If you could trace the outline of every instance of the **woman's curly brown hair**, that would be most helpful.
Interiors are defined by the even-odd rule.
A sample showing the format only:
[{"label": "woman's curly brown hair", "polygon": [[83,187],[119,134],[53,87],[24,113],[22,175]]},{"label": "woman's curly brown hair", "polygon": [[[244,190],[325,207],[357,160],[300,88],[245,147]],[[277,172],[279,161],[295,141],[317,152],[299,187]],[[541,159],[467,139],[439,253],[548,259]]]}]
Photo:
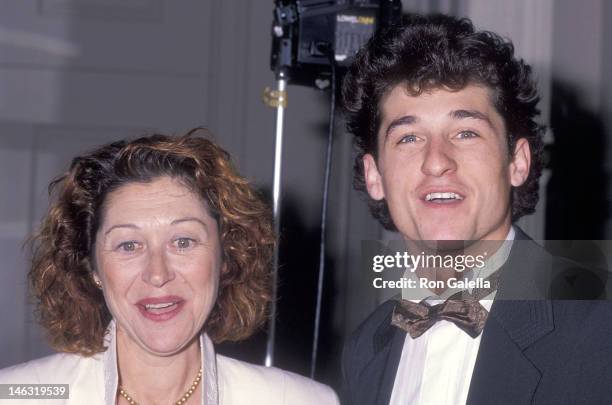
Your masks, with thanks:
[{"label": "woman's curly brown hair", "polygon": [[109,193],[126,184],[135,182],[146,183],[163,176],[168,176],[181,182],[205,201],[219,227],[224,269],[220,277],[218,297],[205,326],[207,332],[215,342],[245,339],[264,323],[267,315],[267,305],[271,299],[270,266],[275,242],[269,208],[247,180],[238,174],[232,164],[228,153],[207,138],[192,136],[202,128],[196,128],[184,136],[176,137],[156,134],[131,141],[119,141],[99,148],[90,153],[74,158],[68,171],[50,184],[49,191],[53,201],[39,231],[34,237],[34,254],[32,268],[28,275],[31,290],[37,301],[37,314],[42,325],[46,330],[50,344],[59,351],[91,355],[105,350],[103,340],[111,315],[93,279],[93,248],[105,201]]}]

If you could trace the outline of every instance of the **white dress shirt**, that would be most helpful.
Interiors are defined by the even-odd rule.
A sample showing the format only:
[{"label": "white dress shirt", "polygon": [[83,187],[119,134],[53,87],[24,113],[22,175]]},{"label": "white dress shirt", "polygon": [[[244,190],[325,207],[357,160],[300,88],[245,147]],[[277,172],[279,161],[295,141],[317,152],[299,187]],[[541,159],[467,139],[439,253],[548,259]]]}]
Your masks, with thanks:
[{"label": "white dress shirt", "polygon": [[[466,403],[471,380],[482,335],[472,338],[453,323],[445,320],[440,320],[419,337],[413,339],[408,333],[405,339],[389,405],[462,405]],[[484,268],[465,276],[471,279],[485,278],[501,267],[508,257],[515,234],[512,226],[504,243],[486,262]],[[457,291],[446,291],[440,296],[432,295],[431,290],[421,291],[427,304],[435,305],[442,302]],[[479,302],[490,311],[496,291],[484,298]],[[402,292],[402,297],[416,302],[423,301],[414,297],[419,293],[412,290]]]}]

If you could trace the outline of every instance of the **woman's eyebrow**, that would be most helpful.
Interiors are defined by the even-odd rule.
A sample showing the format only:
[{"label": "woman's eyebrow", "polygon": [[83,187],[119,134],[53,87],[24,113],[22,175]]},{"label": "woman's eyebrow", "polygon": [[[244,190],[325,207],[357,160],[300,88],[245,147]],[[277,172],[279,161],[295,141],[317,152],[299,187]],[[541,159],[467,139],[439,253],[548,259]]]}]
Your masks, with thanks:
[{"label": "woman's eyebrow", "polygon": [[[205,229],[209,229],[206,223],[200,219],[195,217],[185,217],[181,218],[172,221],[170,225],[176,225],[180,223],[192,221],[196,222],[202,225]],[[122,228],[136,229],[138,230],[142,228],[134,224],[128,223],[124,224],[117,224],[110,227],[104,234],[105,236],[115,229]]]},{"label": "woman's eyebrow", "polygon": [[172,221],[171,224],[171,225],[175,225],[180,223],[192,221],[199,223],[206,229],[208,229],[208,227],[206,223],[200,219],[196,217],[183,217],[185,218],[180,218]]},{"label": "woman's eyebrow", "polygon": [[126,223],[128,224],[117,224],[110,227],[104,234],[105,236],[109,234],[112,230],[119,228],[126,228],[135,229],[139,229],[141,228],[134,224]]}]

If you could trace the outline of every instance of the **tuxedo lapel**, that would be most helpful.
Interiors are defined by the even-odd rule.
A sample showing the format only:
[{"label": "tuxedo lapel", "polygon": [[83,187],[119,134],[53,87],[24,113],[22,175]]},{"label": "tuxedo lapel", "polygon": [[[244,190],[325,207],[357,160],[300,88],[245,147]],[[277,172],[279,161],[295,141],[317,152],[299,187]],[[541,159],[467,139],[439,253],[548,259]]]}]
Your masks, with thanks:
[{"label": "tuxedo lapel", "polygon": [[391,397],[396,373],[398,368],[406,333],[399,329],[391,325],[391,311],[388,317],[385,317],[383,322],[378,327],[373,337],[373,349],[371,358],[363,369],[359,376],[358,383],[359,390],[355,403],[357,405],[388,405]]},{"label": "tuxedo lapel", "polygon": [[406,337],[406,333],[389,324],[389,328],[392,330],[392,336],[389,342],[383,350],[387,352],[387,357],[383,371],[380,386],[375,404],[378,405],[389,405],[397,371],[401,357],[404,343]]},{"label": "tuxedo lapel", "polygon": [[504,266],[499,290],[483,332],[482,338],[470,386],[467,405],[483,405],[493,403],[503,405],[522,405],[531,404],[536,389],[541,379],[541,373],[526,353],[528,347],[554,330],[552,303],[545,299],[541,286],[551,268],[551,263],[548,255],[519,229],[515,227],[517,244],[513,246],[509,259]]},{"label": "tuxedo lapel", "polygon": [[470,386],[467,405],[487,405],[493,403],[497,405],[524,405],[531,404],[536,389],[541,379],[541,373],[525,352],[528,347],[553,330],[552,309],[549,301],[496,301],[493,306],[483,334]]}]

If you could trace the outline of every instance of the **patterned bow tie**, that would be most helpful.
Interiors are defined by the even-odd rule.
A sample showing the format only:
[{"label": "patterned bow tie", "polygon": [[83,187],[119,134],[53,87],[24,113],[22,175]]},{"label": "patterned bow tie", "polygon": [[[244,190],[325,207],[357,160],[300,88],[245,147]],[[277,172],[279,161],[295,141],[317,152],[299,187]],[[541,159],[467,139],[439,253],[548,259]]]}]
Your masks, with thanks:
[{"label": "patterned bow tie", "polygon": [[452,322],[461,329],[473,338],[477,337],[483,330],[488,314],[488,312],[479,302],[472,299],[468,300],[453,300],[449,299],[443,303],[431,306],[424,303],[417,303],[405,300],[399,301],[394,310],[392,317],[392,324],[406,331],[412,338],[416,338],[420,336],[424,333],[439,320],[446,320]]},{"label": "patterned bow tie", "polygon": [[406,300],[399,300],[394,309],[391,324],[406,331],[413,339],[419,337],[438,321],[445,320],[452,322],[474,339],[482,332],[488,316],[488,311],[480,304],[479,300],[494,292],[498,287],[501,271],[497,271],[487,278],[490,283],[490,287],[486,289],[476,289],[470,293],[463,291],[456,293],[443,303],[431,306],[423,302],[417,303]]}]

